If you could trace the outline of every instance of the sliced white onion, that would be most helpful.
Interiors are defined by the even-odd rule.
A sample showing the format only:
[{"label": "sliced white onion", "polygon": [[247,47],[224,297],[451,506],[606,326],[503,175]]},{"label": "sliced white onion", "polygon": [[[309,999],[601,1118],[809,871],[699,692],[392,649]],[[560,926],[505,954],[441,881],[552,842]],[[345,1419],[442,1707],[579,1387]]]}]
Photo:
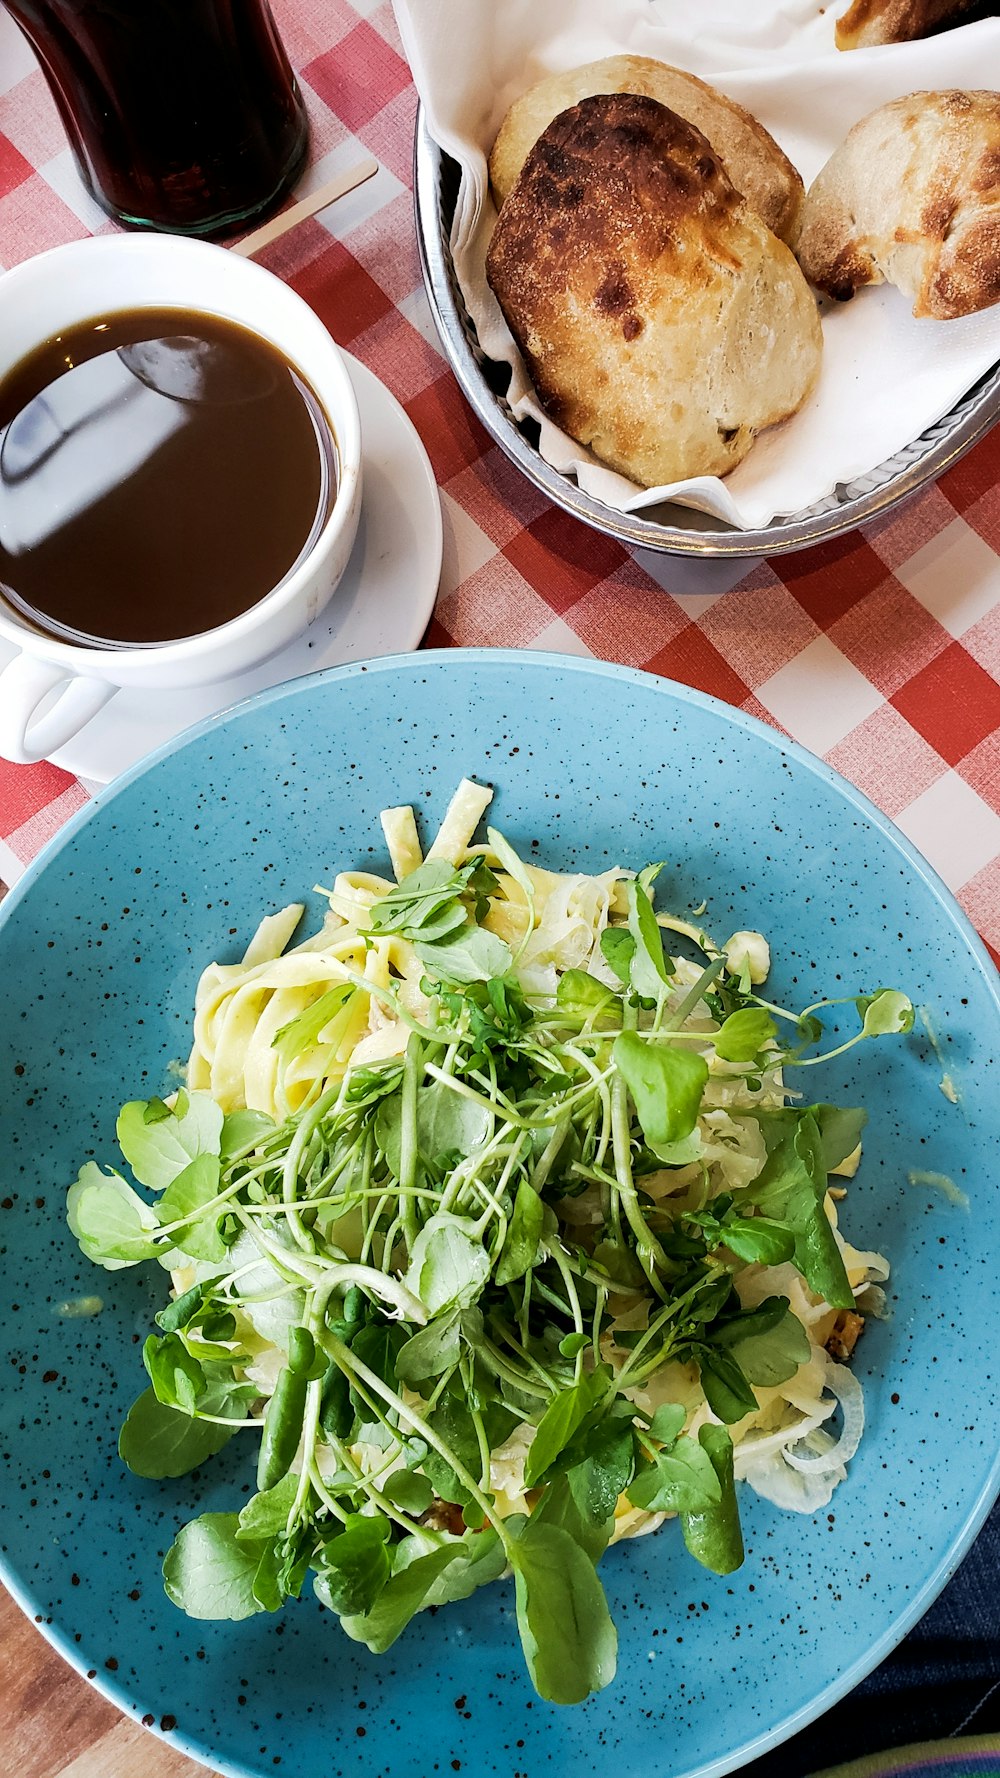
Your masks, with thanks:
[{"label": "sliced white onion", "polygon": [[794,1449],[787,1449],[784,1454],[785,1460],[791,1467],[802,1473],[826,1473],[833,1467],[843,1466],[855,1455],[864,1430],[864,1400],[861,1384],[848,1367],[828,1361],[826,1373],[826,1385],[840,1403],[843,1422],[839,1436],[830,1447],[815,1454],[800,1454]]},{"label": "sliced white onion", "polygon": [[800,1443],[804,1438],[815,1430],[832,1410],[832,1404],[824,1404],[814,1413],[803,1417],[793,1423],[774,1432],[757,1438],[749,1436],[736,1445],[734,1452],[734,1465],[737,1476],[744,1476],[750,1466],[769,1460],[776,1453],[783,1453],[788,1446]]},{"label": "sliced white onion", "polygon": [[753,1465],[746,1473],[744,1478],[757,1493],[782,1509],[811,1514],[828,1504],[838,1483],[845,1479],[846,1473],[842,1466],[817,1474],[804,1474],[788,1466],[786,1453],[778,1452],[770,1459]]},{"label": "sliced white onion", "polygon": [[855,1294],[858,1309],[866,1315],[881,1320],[888,1319],[887,1294],[879,1284],[870,1283],[860,1287]]},{"label": "sliced white onion", "polygon": [[867,1273],[867,1283],[884,1283],[890,1276],[890,1263],[884,1256],[874,1251],[861,1251],[855,1250],[859,1261],[864,1263]]}]

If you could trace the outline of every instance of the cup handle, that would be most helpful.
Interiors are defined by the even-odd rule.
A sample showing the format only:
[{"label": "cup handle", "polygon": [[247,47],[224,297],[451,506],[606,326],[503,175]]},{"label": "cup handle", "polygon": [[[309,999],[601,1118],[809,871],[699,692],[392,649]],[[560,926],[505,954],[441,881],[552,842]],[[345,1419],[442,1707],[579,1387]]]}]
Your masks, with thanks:
[{"label": "cup handle", "polygon": [[[35,763],[46,758],[70,741],[119,689],[105,681],[74,675],[71,671],[22,651],[0,673],[0,757],[19,764]],[[42,716],[36,718],[37,707],[60,686],[56,700]]]}]

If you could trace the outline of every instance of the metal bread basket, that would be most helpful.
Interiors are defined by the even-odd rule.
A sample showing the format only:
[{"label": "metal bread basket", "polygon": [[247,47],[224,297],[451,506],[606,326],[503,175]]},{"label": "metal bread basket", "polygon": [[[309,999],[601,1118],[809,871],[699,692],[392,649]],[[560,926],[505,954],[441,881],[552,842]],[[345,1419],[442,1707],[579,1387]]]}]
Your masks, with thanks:
[{"label": "metal bread basket", "polygon": [[818,504],[775,518],[766,528],[750,531],[734,529],[709,516],[673,503],[625,514],[584,493],[575,481],[547,465],[537,449],[538,425],[514,418],[505,398],[510,375],[508,366],[489,360],[482,351],[455,276],[449,244],[459,180],[459,166],[430,138],[421,107],[416,120],[414,190],[417,234],[426,289],[443,350],[465,396],[490,435],[513,462],[554,503],[592,527],[628,545],[666,553],[706,557],[758,557],[792,552],[839,536],[879,516],[945,473],[1000,420],[1000,362],[967,393],[953,409],[911,444],[862,477],[840,486]]}]

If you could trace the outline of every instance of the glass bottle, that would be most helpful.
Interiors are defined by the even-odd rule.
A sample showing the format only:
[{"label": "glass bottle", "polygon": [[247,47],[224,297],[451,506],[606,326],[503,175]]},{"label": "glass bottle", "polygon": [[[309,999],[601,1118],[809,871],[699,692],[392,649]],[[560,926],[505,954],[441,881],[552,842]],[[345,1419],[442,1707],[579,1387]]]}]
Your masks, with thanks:
[{"label": "glass bottle", "polygon": [[87,188],[104,210],[125,226],[194,235],[220,235],[236,231],[275,209],[302,167],[308,140],[306,110],[266,0],[1,0],[34,48],[50,87]]}]

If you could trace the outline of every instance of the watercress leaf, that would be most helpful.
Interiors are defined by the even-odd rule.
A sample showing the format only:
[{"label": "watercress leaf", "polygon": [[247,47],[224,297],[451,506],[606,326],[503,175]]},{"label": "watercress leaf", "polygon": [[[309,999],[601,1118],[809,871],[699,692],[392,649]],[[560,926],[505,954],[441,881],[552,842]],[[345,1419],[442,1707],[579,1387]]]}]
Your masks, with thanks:
[{"label": "watercress leaf", "polygon": [[279,1541],[278,1548],[283,1554],[279,1572],[279,1580],[284,1595],[298,1598],[315,1554],[316,1536],[311,1526],[300,1523],[292,1535]]},{"label": "watercress leaf", "polygon": [[731,1424],[756,1411],[759,1405],[737,1361],[727,1349],[716,1346],[707,1346],[699,1349],[698,1356],[702,1388],[709,1406],[720,1421]]},{"label": "watercress leaf", "polygon": [[[487,1140],[490,1128],[489,1112],[484,1107],[445,1086],[442,1082],[435,1081],[418,1089],[416,1096],[416,1122],[418,1154],[426,1167],[433,1169],[444,1157],[458,1153],[469,1156]],[[382,1099],[376,1117],[376,1137],[392,1172],[398,1177],[400,1168],[402,1105],[401,1094]]]},{"label": "watercress leaf", "polygon": [[556,999],[559,1009],[572,1017],[600,1028],[601,1024],[620,1016],[621,998],[589,972],[578,969],[568,969],[558,979]]},{"label": "watercress leaf", "polygon": [[432,945],[415,940],[416,954],[435,978],[454,983],[468,983],[487,980],[495,976],[502,976],[510,969],[512,961],[510,949],[504,941],[483,927],[468,925],[449,939]]},{"label": "watercress leaf", "polygon": [[[248,1355],[242,1350],[206,1337],[201,1328],[191,1328],[186,1331],[185,1342],[188,1350],[203,1366],[209,1364],[221,1364],[230,1369],[236,1357],[242,1359]],[[231,1316],[220,1315],[219,1319],[225,1322],[234,1320]],[[228,1333],[223,1339],[228,1339]]]},{"label": "watercress leaf", "polygon": [[753,1308],[741,1309],[716,1321],[707,1337],[712,1345],[725,1347],[732,1347],[747,1339],[769,1332],[781,1323],[788,1311],[788,1298],[775,1295],[767,1298]]},{"label": "watercress leaf", "polygon": [[525,1462],[524,1473],[525,1485],[529,1488],[537,1484],[591,1415],[597,1416],[606,1408],[613,1393],[613,1383],[607,1367],[603,1366],[581,1376],[579,1381],[555,1396],[546,1409],[538,1425]]},{"label": "watercress leaf", "polygon": [[505,1285],[523,1276],[535,1263],[544,1220],[544,1205],[538,1193],[525,1177],[518,1184],[512,1215],[494,1275],[497,1285]]},{"label": "watercress leaf", "polygon": [[734,1063],[751,1062],[765,1043],[776,1036],[777,1028],[771,1015],[762,1008],[745,1007],[730,1014],[712,1040],[716,1053],[721,1059]]},{"label": "watercress leaf", "polygon": [[473,1009],[470,1016],[470,1028],[478,1039],[491,1037],[489,1026],[492,1022],[493,1033],[499,1032],[509,1039],[517,1038],[533,1020],[534,1015],[515,976],[493,977],[484,985],[492,1019],[487,1020],[485,1007],[478,1008],[475,988],[470,991],[470,1003]]},{"label": "watercress leaf", "polygon": [[[431,1427],[467,1470],[478,1474],[480,1459],[478,1439],[474,1422],[464,1400],[447,1390],[429,1420]],[[470,1499],[468,1492],[459,1481],[453,1469],[436,1450],[430,1449],[423,1461],[422,1468],[438,1497],[464,1507]],[[501,1437],[493,1442],[503,1442]]]},{"label": "watercress leaf", "polygon": [[425,1476],[408,1469],[400,1469],[387,1476],[381,1484],[382,1492],[398,1508],[414,1517],[419,1517],[429,1509],[433,1499],[433,1491],[430,1483]]},{"label": "watercress leaf", "polygon": [[391,1386],[395,1385],[395,1362],[402,1345],[406,1342],[407,1332],[399,1323],[380,1317],[362,1326],[351,1341],[351,1349],[361,1361],[383,1381]]},{"label": "watercress leaf", "polygon": [[342,1628],[351,1639],[363,1643],[374,1653],[383,1653],[392,1645],[415,1614],[430,1603],[429,1595],[434,1585],[450,1565],[461,1558],[461,1543],[454,1545],[446,1545],[417,1558],[393,1573],[368,1612],[340,1617]]},{"label": "watercress leaf", "polygon": [[438,1162],[442,1156],[458,1152],[465,1156],[471,1154],[487,1140],[490,1129],[490,1117],[485,1107],[446,1087],[442,1082],[436,1081],[418,1090],[416,1097],[417,1137],[418,1150],[428,1165]]},{"label": "watercress leaf", "polygon": [[455,1559],[445,1566],[426,1591],[424,1602],[426,1608],[443,1605],[469,1597],[475,1590],[498,1579],[507,1565],[506,1551],[492,1527],[487,1526],[481,1529],[468,1530],[455,1547]]},{"label": "watercress leaf", "polygon": [[708,1324],[724,1313],[730,1305],[735,1295],[731,1277],[727,1272],[704,1276],[690,1294],[687,1312],[687,1318],[690,1322]]},{"label": "watercress leaf", "polygon": [[[147,1121],[148,1102],[134,1101],[123,1106],[117,1121],[117,1137],[122,1153],[140,1184],[161,1191],[200,1154],[219,1155],[223,1120],[222,1108],[205,1091],[178,1095],[177,1103],[166,1118],[159,1114],[154,1121]],[[157,1108],[162,1107],[162,1101],[155,1101]]]},{"label": "watercress leaf", "polygon": [[704,1143],[699,1129],[695,1127],[688,1136],[674,1142],[658,1144],[654,1152],[657,1163],[669,1166],[685,1166],[700,1158],[704,1150]]},{"label": "watercress leaf", "polygon": [[499,878],[483,858],[479,858],[472,869],[467,881],[466,892],[475,898],[475,917],[478,921],[484,918],[488,909],[489,900],[496,892],[499,886]]},{"label": "watercress leaf", "polygon": [[590,1337],[583,1331],[566,1335],[558,1343],[558,1349],[561,1355],[569,1359],[575,1358],[580,1352],[586,1349],[590,1342]]},{"label": "watercress leaf", "polygon": [[594,1247],[593,1260],[598,1268],[613,1282],[633,1289],[642,1288],[646,1283],[645,1275],[630,1249],[611,1240],[603,1240]]},{"label": "watercress leaf", "polygon": [[413,1384],[438,1376],[458,1363],[461,1343],[458,1307],[431,1321],[402,1346],[396,1359],[396,1377],[401,1382]]},{"label": "watercress leaf", "polygon": [[730,1574],[742,1564],[744,1553],[733,1475],[733,1444],[724,1427],[707,1424],[700,1428],[698,1441],[709,1457],[720,1485],[721,1499],[696,1511],[681,1513],[681,1527],[688,1550],[702,1565],[719,1574]]},{"label": "watercress leaf", "polygon": [[67,1194],[67,1221],[85,1256],[109,1270],[116,1270],[155,1256],[159,1250],[151,1235],[159,1228],[159,1220],[155,1213],[118,1174],[105,1174],[95,1162],[86,1162]]},{"label": "watercress leaf", "polygon": [[119,1435],[118,1448],[120,1456],[132,1473],[148,1479],[167,1479],[186,1475],[223,1447],[238,1429],[238,1420],[228,1427],[197,1419],[160,1403],[153,1389],[149,1388],[140,1395],[127,1414]]},{"label": "watercress leaf", "polygon": [[756,1113],[769,1154],[789,1137],[804,1116],[811,1116],[818,1128],[824,1168],[829,1173],[857,1149],[867,1120],[867,1113],[861,1108],[840,1107],[818,1102],[809,1106]]},{"label": "watercress leaf", "polygon": [[824,1168],[828,1174],[858,1148],[868,1116],[864,1109],[840,1107],[824,1104],[818,1104],[807,1108],[816,1122],[819,1133]]},{"label": "watercress leaf", "polygon": [[289,1473],[271,1489],[254,1495],[241,1510],[238,1516],[237,1538],[259,1540],[284,1534],[289,1514],[295,1501],[299,1483],[298,1474]]},{"label": "watercress leaf", "polygon": [[649,1043],[636,1032],[626,1031],[614,1040],[612,1054],[615,1065],[625,1080],[635,1105],[637,1116],[647,1142],[658,1153],[660,1145],[675,1143],[690,1135],[695,1126],[709,1069],[703,1057],[685,1050]]},{"label": "watercress leaf", "polygon": [[205,1316],[201,1317],[201,1339],[234,1339],[237,1332],[237,1318],[231,1309],[206,1309]]},{"label": "watercress leaf", "polygon": [[631,964],[635,953],[636,942],[631,932],[624,927],[606,927],[601,935],[600,942],[601,953],[612,971],[625,986],[629,985]]},{"label": "watercress leaf", "polygon": [[273,1612],[279,1610],[284,1603],[287,1595],[283,1582],[283,1572],[285,1565],[285,1556],[282,1543],[273,1537],[256,1546],[261,1550],[252,1583],[252,1596],[262,1610]]},{"label": "watercress leaf", "polygon": [[585,1425],[565,1449],[557,1463],[560,1470],[565,1464],[573,1496],[581,1512],[589,1523],[599,1526],[612,1523],[617,1500],[627,1489],[635,1471],[635,1439],[631,1415],[625,1418],[609,1413],[592,1425]]},{"label": "watercress leaf", "polygon": [[743,1204],[755,1203],[767,1217],[782,1221],[792,1230],[795,1238],[794,1262],[812,1288],[834,1307],[852,1308],[854,1299],[833,1231],[824,1209],[828,1170],[819,1126],[809,1110],[786,1114],[766,1114],[759,1119],[770,1151],[761,1172],[742,1195]]},{"label": "watercress leaf", "polygon": [[781,1223],[762,1217],[743,1217],[739,1216],[725,1222],[720,1231],[719,1240],[739,1258],[747,1262],[771,1266],[786,1262],[794,1256],[795,1238],[791,1230]]},{"label": "watercress leaf", "polygon": [[406,1276],[407,1287],[422,1301],[430,1316],[449,1306],[467,1307],[476,1300],[490,1275],[490,1259],[471,1219],[454,1216],[448,1212],[436,1212],[424,1225],[415,1239]]},{"label": "watercress leaf", "polygon": [[529,1674],[540,1696],[554,1703],[575,1704],[608,1684],[616,1671],[617,1639],[604,1592],[591,1560],[564,1528],[531,1519],[507,1520],[514,1539],[510,1553],[515,1579],[517,1621]]},{"label": "watercress leaf", "polygon": [[369,911],[369,926],[372,931],[399,931],[405,936],[411,936],[428,910],[432,912],[461,894],[466,877],[444,859],[432,859],[424,862],[390,889],[386,895],[373,904]]},{"label": "watercress leaf", "polygon": [[425,944],[432,944],[444,940],[469,924],[467,911],[461,900],[456,900],[435,905],[429,902],[425,903],[422,917],[413,917],[409,922],[409,930]]},{"label": "watercress leaf", "polygon": [[578,1472],[574,1470],[551,1481],[544,1489],[531,1515],[532,1523],[558,1526],[567,1532],[593,1563],[597,1563],[609,1543],[614,1524],[614,1508],[617,1503],[617,1494],[609,1512],[601,1515],[592,1510],[588,1491],[581,1487]]},{"label": "watercress leaf", "polygon": [[653,1512],[698,1512],[721,1500],[721,1487],[710,1459],[703,1447],[691,1437],[679,1436],[669,1451],[664,1450],[632,1481],[627,1496],[634,1506]]},{"label": "watercress leaf", "polygon": [[627,885],[628,911],[628,929],[636,944],[630,967],[630,983],[635,992],[645,997],[656,999],[669,984],[674,965],[668,966],[664,956],[662,932],[657,922],[647,887],[662,866],[655,866],[642,873],[642,878],[630,881]]},{"label": "watercress leaf", "polygon": [[808,1334],[795,1315],[786,1307],[783,1317],[774,1327],[748,1336],[732,1345],[733,1354],[749,1384],[771,1387],[792,1377],[800,1365],[808,1361],[811,1349]]},{"label": "watercress leaf", "polygon": [[266,1113],[243,1109],[226,1114],[223,1122],[220,1141],[220,1155],[223,1160],[228,1160],[235,1154],[258,1144],[275,1131],[276,1127],[273,1120]]},{"label": "watercress leaf", "polygon": [[374,1126],[376,1140],[390,1170],[395,1177],[399,1177],[401,1154],[402,1098],[400,1090],[394,1090],[390,1093],[380,1097],[375,1117]]},{"label": "watercress leaf", "polygon": [[664,1446],[671,1446],[682,1432],[686,1418],[685,1409],[678,1404],[668,1403],[660,1406],[654,1413],[648,1429],[649,1437]]},{"label": "watercress leaf", "polygon": [[191,1521],[181,1530],[162,1563],[165,1588],[171,1600],[192,1618],[239,1621],[262,1609],[252,1590],[263,1548],[260,1543],[238,1539],[239,1519],[236,1513],[208,1513]]},{"label": "watercress leaf", "polygon": [[259,1399],[259,1386],[253,1383],[236,1381],[230,1355],[227,1351],[227,1363],[217,1363],[207,1359],[201,1361],[205,1379],[204,1390],[198,1401],[196,1412],[205,1414],[244,1417],[251,1403]]},{"label": "watercress leaf", "polygon": [[814,1119],[807,1114],[798,1123],[793,1140],[795,1154],[809,1187],[801,1192],[804,1205],[800,1226],[796,1231],[795,1261],[811,1287],[835,1308],[854,1308],[854,1296],[834,1233],[824,1209],[827,1184],[827,1172],[819,1130]]},{"label": "watercress leaf", "polygon": [[164,1405],[193,1415],[199,1397],[204,1393],[205,1375],[201,1363],[189,1353],[180,1335],[174,1332],[161,1337],[151,1334],[144,1343],[142,1358],[157,1398]]},{"label": "watercress leaf", "polygon": [[220,1161],[218,1156],[202,1152],[177,1174],[166,1188],[159,1202],[159,1213],[164,1223],[180,1222],[184,1225],[174,1231],[171,1238],[175,1246],[192,1257],[216,1263],[227,1255],[227,1247],[218,1227],[226,1207],[220,1205],[206,1215],[206,1208],[218,1195],[220,1184]]},{"label": "watercress leaf", "polygon": [[391,1566],[386,1543],[390,1529],[388,1520],[383,1517],[352,1515],[343,1531],[323,1546],[321,1569],[315,1581],[316,1592],[323,1604],[338,1613],[356,1616],[368,1613],[390,1578]]},{"label": "watercress leaf", "polygon": [[905,1034],[912,1030],[914,1021],[914,1008],[908,996],[897,990],[881,987],[873,995],[858,997],[855,1002],[862,1021],[862,1034],[870,1037],[889,1034]]}]

